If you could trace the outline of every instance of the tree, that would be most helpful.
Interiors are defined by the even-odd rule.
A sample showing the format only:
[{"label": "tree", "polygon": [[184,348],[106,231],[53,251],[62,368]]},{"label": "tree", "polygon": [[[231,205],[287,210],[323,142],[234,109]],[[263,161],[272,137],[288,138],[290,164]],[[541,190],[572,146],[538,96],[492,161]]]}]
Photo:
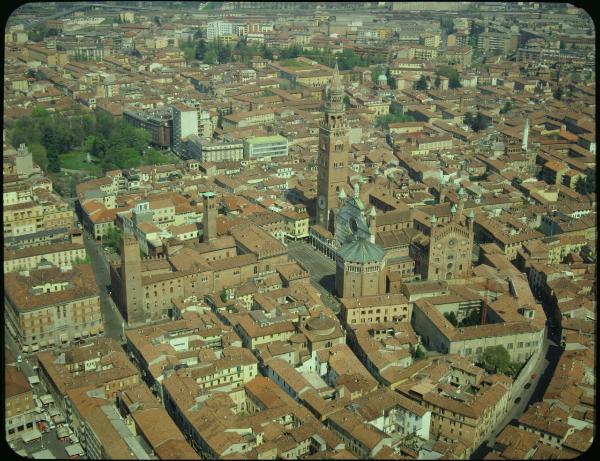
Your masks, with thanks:
[{"label": "tree", "polygon": [[33,160],[42,170],[47,171],[48,169],[48,161],[47,152],[44,146],[36,143],[37,144],[31,144],[27,147],[32,154]]},{"label": "tree", "polygon": [[460,82],[460,78],[457,70],[453,67],[444,65],[437,68],[436,73],[439,76],[446,76],[449,80],[449,88],[453,89],[455,88],[459,88],[463,85]]},{"label": "tree", "polygon": [[562,100],[561,99],[563,95],[563,90],[561,86],[558,86],[554,93],[554,98],[558,100]]},{"label": "tree", "polygon": [[485,120],[485,116],[478,111],[475,118],[471,112],[466,112],[464,119],[464,123],[472,129],[473,131],[478,132],[482,130],[487,128],[487,124]]},{"label": "tree", "polygon": [[227,300],[227,295],[226,290],[224,290],[220,293],[220,297],[221,301],[225,303]]},{"label": "tree", "polygon": [[113,248],[116,252],[120,254],[121,249],[122,237],[121,231],[117,227],[113,226],[108,230],[107,234],[104,239],[106,245]]},{"label": "tree", "polygon": [[497,346],[490,346],[485,349],[480,358],[481,362],[488,371],[491,371],[503,373],[509,373],[511,370],[511,366],[510,355],[506,349],[501,345]]},{"label": "tree", "polygon": [[471,127],[472,124],[474,119],[473,118],[473,114],[470,112],[466,112],[464,118],[464,122],[467,126]]},{"label": "tree", "polygon": [[470,311],[469,315],[464,318],[460,323],[459,326],[464,327],[466,327],[480,324],[481,322],[481,313],[480,309],[474,309]]},{"label": "tree", "polygon": [[186,42],[184,42],[180,44],[180,48],[183,52],[186,63],[190,62],[196,58],[196,51],[195,47],[190,41]]},{"label": "tree", "polygon": [[512,109],[512,105],[510,101],[506,101],[504,105],[500,110],[500,114],[504,114],[508,112]]},{"label": "tree", "polygon": [[425,354],[419,345],[418,345],[415,347],[414,354],[415,359],[422,359],[425,355]]},{"label": "tree", "polygon": [[260,49],[261,56],[265,59],[270,60],[274,59],[273,58],[273,52],[263,43]]},{"label": "tree", "polygon": [[34,28],[28,33],[28,39],[35,42],[40,42],[44,40],[44,39],[48,34],[48,29],[45,23],[46,22],[44,22],[39,25],[38,25]]},{"label": "tree", "polygon": [[[372,74],[375,78],[376,80],[381,74],[386,75],[386,74],[383,67],[381,66],[377,66],[373,69]],[[387,76],[386,77],[387,79]]]},{"label": "tree", "polygon": [[579,179],[576,183],[576,191],[582,195],[586,195],[596,191],[596,179],[595,174],[588,174],[584,177]]},{"label": "tree", "polygon": [[478,112],[475,119],[474,123],[473,128],[475,132],[478,132],[487,128],[487,124],[485,120],[485,117],[479,112]]},{"label": "tree", "polygon": [[458,321],[456,316],[454,312],[446,312],[445,314],[444,312],[444,316],[453,326],[457,327],[458,325]]},{"label": "tree", "polygon": [[454,89],[462,87],[458,74],[454,75],[452,75],[449,79],[449,83],[448,85],[450,89]]},{"label": "tree", "polygon": [[345,95],[343,100],[346,110],[351,104],[351,103],[350,99],[348,95]]},{"label": "tree", "polygon": [[217,60],[217,56],[215,51],[211,49],[209,51],[208,49],[204,55],[203,62],[210,65],[215,64]]},{"label": "tree", "polygon": [[197,42],[195,49],[196,51],[196,59],[202,60],[207,50],[207,44],[205,40],[201,39]]},{"label": "tree", "polygon": [[427,83],[426,79],[424,75],[421,75],[420,79],[417,82],[415,86],[415,89],[420,91],[427,90]]}]

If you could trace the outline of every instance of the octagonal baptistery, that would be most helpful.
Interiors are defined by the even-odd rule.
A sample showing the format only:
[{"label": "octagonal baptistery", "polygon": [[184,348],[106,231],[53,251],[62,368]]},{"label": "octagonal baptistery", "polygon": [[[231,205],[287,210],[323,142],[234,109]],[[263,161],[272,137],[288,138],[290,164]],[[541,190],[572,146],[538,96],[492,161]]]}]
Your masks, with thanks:
[{"label": "octagonal baptistery", "polygon": [[382,294],[385,292],[385,276],[384,272],[385,260],[384,261],[385,251],[380,246],[362,238],[348,243],[341,248],[337,255],[335,284],[338,297],[357,297]]}]

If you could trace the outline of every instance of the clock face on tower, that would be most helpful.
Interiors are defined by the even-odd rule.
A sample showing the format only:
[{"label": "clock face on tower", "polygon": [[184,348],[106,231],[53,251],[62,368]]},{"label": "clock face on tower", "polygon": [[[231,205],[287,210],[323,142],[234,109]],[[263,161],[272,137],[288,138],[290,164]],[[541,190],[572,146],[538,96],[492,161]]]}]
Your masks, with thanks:
[{"label": "clock face on tower", "polygon": [[326,201],[324,196],[322,195],[321,194],[318,198],[318,207],[321,209],[325,209],[326,205]]}]

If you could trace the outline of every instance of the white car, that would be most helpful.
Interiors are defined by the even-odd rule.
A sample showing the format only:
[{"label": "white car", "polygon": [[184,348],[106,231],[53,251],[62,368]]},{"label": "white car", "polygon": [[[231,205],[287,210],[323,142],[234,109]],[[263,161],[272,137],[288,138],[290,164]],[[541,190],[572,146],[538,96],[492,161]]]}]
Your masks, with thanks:
[{"label": "white car", "polygon": [[23,359],[22,361],[22,356],[20,355],[18,355],[17,359],[17,363],[22,363]]}]

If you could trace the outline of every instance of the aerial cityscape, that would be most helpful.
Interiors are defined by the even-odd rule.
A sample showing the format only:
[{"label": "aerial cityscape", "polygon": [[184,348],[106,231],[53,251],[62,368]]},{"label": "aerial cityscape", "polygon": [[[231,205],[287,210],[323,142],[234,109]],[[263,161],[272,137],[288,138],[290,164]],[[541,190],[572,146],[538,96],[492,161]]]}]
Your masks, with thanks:
[{"label": "aerial cityscape", "polygon": [[595,33],[593,20],[584,9],[565,3],[519,2],[268,2],[106,1],[26,3],[15,8],[5,24],[3,169],[5,437],[13,453],[35,459],[572,459],[591,450],[595,429],[596,224]]}]

